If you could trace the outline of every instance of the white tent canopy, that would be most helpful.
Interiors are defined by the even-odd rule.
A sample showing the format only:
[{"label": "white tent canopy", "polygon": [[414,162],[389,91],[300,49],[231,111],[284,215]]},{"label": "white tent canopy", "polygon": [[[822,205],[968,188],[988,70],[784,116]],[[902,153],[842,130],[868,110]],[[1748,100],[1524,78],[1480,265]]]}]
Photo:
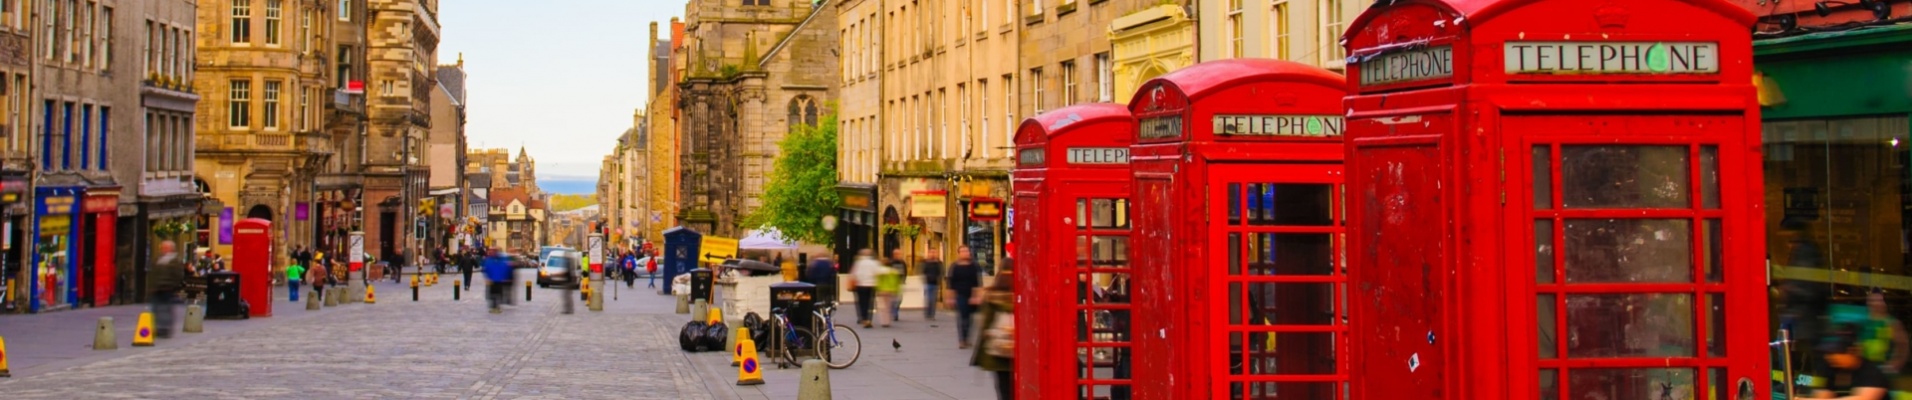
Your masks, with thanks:
[{"label": "white tent canopy", "polygon": [[740,240],[738,246],[740,250],[797,250],[799,245],[784,238],[779,231],[773,228],[764,228],[764,229],[748,231],[745,237]]}]

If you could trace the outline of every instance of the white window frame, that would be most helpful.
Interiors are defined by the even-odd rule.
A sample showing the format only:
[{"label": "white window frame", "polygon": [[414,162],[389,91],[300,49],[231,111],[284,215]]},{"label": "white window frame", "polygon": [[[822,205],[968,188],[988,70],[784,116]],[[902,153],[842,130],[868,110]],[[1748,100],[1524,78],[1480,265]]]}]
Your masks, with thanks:
[{"label": "white window frame", "polygon": [[283,23],[283,0],[265,0],[264,18],[265,44],[268,46],[277,47],[282,45],[283,41],[282,33]]},{"label": "white window frame", "polygon": [[262,124],[264,129],[270,131],[277,131],[281,129],[281,116],[284,110],[281,106],[281,97],[283,90],[283,82],[278,80],[266,80],[263,85],[262,96]]},{"label": "white window frame", "polygon": [[339,0],[338,20],[347,22],[352,21],[353,8],[352,7],[352,0]]},{"label": "white window frame", "polygon": [[1029,75],[1026,80],[1032,85],[1032,105],[1033,115],[1039,115],[1045,111],[1044,106],[1044,99],[1045,95],[1043,78],[1044,78],[1043,68],[1037,67],[1029,70]]},{"label": "white window frame", "polygon": [[968,86],[964,83],[958,83],[956,87],[960,105],[959,110],[960,114],[959,119],[960,150],[968,154],[972,149],[973,142],[971,137],[970,122],[971,110],[970,106],[971,102],[967,90]]},{"label": "white window frame", "polygon": [[1271,30],[1269,36],[1270,48],[1268,58],[1283,60],[1289,60],[1290,54],[1292,48],[1291,37],[1290,9],[1288,0],[1272,0],[1270,8],[1270,20],[1269,25]]},{"label": "white window frame", "polygon": [[980,156],[987,159],[992,149],[989,147],[990,140],[991,126],[990,111],[988,99],[988,79],[979,79],[977,82],[976,91],[979,102],[976,108],[980,117],[979,131],[979,146],[981,149]]},{"label": "white window frame", "polygon": [[1101,102],[1113,102],[1113,86],[1112,57],[1110,52],[1102,52],[1094,54],[1094,59],[1096,64],[1098,99]]},{"label": "white window frame", "polygon": [[1319,5],[1320,9],[1318,25],[1321,30],[1317,43],[1317,52],[1320,56],[1319,64],[1327,69],[1340,70],[1345,67],[1345,50],[1339,45],[1339,37],[1349,22],[1343,6],[1343,0],[1322,0]]},{"label": "white window frame", "polygon": [[109,69],[113,60],[113,34],[115,11],[114,7],[103,6],[99,8],[100,16],[95,23],[100,33],[96,36],[98,43],[97,50],[98,58],[97,65],[101,71]]},{"label": "white window frame", "polygon": [[1063,86],[1066,101],[1063,106],[1076,104],[1078,100],[1077,92],[1078,84],[1076,62],[1073,60],[1066,60],[1061,63]]},{"label": "white window frame", "polygon": [[250,45],[252,41],[251,32],[251,0],[233,0],[229,14],[229,29],[231,33],[229,37],[231,44],[241,46]]},{"label": "white window frame", "polygon": [[227,110],[229,114],[229,127],[235,130],[250,130],[251,120],[250,96],[251,80],[241,80],[233,80],[229,82],[229,93]]},{"label": "white window frame", "polygon": [[[1014,78],[1012,74],[1004,74],[1000,85],[1002,88],[1003,96],[1002,100],[1004,113],[1003,122],[1005,126],[1001,136],[1006,137],[1013,136],[1015,129],[1015,116],[1017,104],[1014,97],[1015,91]],[[994,148],[999,143],[995,142],[987,143],[986,147]],[[1003,139],[1002,143],[1007,143],[1008,139]]]},{"label": "white window frame", "polygon": [[1245,38],[1247,30],[1245,26],[1244,0],[1227,0],[1224,4],[1226,8],[1225,13],[1226,27],[1227,47],[1226,52],[1232,58],[1239,58],[1246,57]]}]

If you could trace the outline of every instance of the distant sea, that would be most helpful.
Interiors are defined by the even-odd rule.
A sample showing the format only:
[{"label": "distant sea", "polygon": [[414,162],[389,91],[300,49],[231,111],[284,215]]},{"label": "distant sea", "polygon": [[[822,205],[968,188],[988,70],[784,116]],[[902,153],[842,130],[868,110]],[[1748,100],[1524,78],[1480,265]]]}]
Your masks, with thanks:
[{"label": "distant sea", "polygon": [[597,183],[595,179],[589,179],[547,178],[539,180],[538,185],[545,192],[559,194],[573,194],[584,195],[595,194],[597,190]]}]

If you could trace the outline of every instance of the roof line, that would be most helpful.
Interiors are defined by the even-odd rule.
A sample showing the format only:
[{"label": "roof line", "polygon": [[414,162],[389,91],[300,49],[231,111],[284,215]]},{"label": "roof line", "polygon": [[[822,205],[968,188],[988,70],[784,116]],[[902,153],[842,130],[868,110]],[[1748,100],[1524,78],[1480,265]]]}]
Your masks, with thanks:
[{"label": "roof line", "polygon": [[786,47],[798,34],[802,30],[821,14],[825,14],[823,10],[832,1],[828,0],[820,0],[813,8],[812,13],[801,23],[794,28],[789,35],[784,38],[760,59],[758,67],[760,69],[766,68],[768,64],[774,57],[778,53]]},{"label": "roof line", "polygon": [[452,99],[452,103],[459,106],[464,106],[463,102],[459,99],[457,95],[452,93],[441,82],[434,85],[442,92],[444,92],[451,101]]}]

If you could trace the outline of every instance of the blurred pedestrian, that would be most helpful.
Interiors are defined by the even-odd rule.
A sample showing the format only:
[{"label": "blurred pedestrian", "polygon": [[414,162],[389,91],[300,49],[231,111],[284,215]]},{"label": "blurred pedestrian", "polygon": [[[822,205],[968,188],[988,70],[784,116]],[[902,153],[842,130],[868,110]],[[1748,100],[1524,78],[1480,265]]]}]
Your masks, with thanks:
[{"label": "blurred pedestrian", "polygon": [[924,288],[924,313],[926,320],[934,321],[936,312],[941,303],[939,299],[941,283],[944,278],[944,267],[940,257],[940,250],[933,249],[926,254],[926,259],[919,264],[920,273]]},{"label": "blurred pedestrian", "polygon": [[315,292],[314,295],[320,302],[324,301],[325,288],[331,279],[331,274],[327,267],[322,262],[311,266],[307,269],[306,276],[306,281],[311,285]]},{"label": "blurred pedestrian", "polygon": [[645,266],[649,280],[648,288],[654,289],[657,288],[658,270],[658,265],[655,254],[646,258]]},{"label": "blurred pedestrian", "polygon": [[979,335],[980,339],[972,354],[971,364],[994,374],[997,398],[1005,400],[1014,399],[1015,320],[1014,316],[1015,308],[1011,272],[1000,273],[984,293],[981,307],[983,331]]},{"label": "blurred pedestrian", "polygon": [[855,296],[858,321],[863,328],[873,328],[877,276],[884,266],[875,259],[873,249],[862,249],[850,272],[850,285]]},{"label": "blurred pedestrian", "polygon": [[817,286],[817,300],[835,302],[839,291],[837,265],[830,258],[829,253],[819,253],[810,259],[810,263],[802,276],[802,281]]},{"label": "blurred pedestrian", "polygon": [[880,326],[888,328],[892,322],[900,320],[900,293],[902,285],[903,275],[894,263],[880,267],[877,274],[876,297],[881,310],[877,313]]},{"label": "blurred pedestrian", "polygon": [[502,251],[493,250],[492,254],[484,261],[485,276],[487,280],[487,301],[490,313],[501,313],[500,303],[504,301],[505,293],[508,288],[507,283],[513,272],[512,261],[504,255]]},{"label": "blurred pedestrian", "polygon": [[1818,379],[1809,379],[1813,399],[1867,400],[1884,400],[1891,383],[1887,375],[1878,364],[1866,359],[1856,331],[1863,328],[1853,324],[1839,324],[1827,332],[1819,349],[1824,356],[1816,361],[1810,373]]},{"label": "blurred pedestrian", "polygon": [[160,243],[158,248],[160,255],[156,261],[155,266],[148,278],[154,291],[149,297],[151,311],[154,316],[155,331],[154,336],[160,338],[169,338],[172,331],[175,305],[178,301],[178,293],[184,289],[186,276],[191,273],[190,267],[184,261],[179,253],[175,242],[168,240]]},{"label": "blurred pedestrian", "polygon": [[1883,292],[1875,289],[1867,295],[1868,319],[1860,336],[1860,344],[1866,359],[1876,364],[1890,378],[1902,373],[1909,353],[1912,353],[1912,346],[1908,346],[1907,332],[1901,322],[1889,314]]},{"label": "blurred pedestrian", "polygon": [[300,284],[303,280],[306,269],[303,264],[295,263],[286,268],[285,273],[285,279],[288,286],[289,300],[295,302],[299,300],[300,289]]},{"label": "blurred pedestrian", "polygon": [[982,268],[974,262],[972,252],[967,247],[959,247],[957,259],[950,265],[947,284],[952,305],[958,314],[957,327],[959,334],[959,348],[970,349],[973,317],[981,300],[978,291],[981,287]]}]

